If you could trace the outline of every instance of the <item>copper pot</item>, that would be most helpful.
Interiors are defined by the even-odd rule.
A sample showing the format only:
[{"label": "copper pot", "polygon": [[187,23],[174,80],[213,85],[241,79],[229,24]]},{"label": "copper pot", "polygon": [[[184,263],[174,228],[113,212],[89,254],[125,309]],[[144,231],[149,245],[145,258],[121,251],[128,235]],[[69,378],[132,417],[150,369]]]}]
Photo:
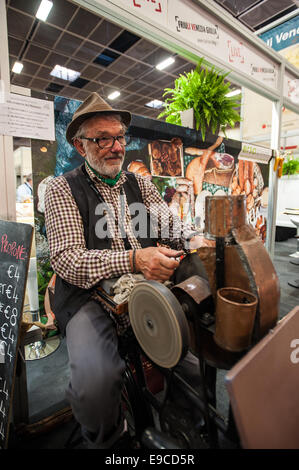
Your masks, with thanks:
[{"label": "copper pot", "polygon": [[257,305],[257,297],[251,293],[238,288],[230,287],[226,287],[217,290],[216,310],[216,327],[214,337],[215,342],[222,348],[234,352],[242,351],[250,347]]}]

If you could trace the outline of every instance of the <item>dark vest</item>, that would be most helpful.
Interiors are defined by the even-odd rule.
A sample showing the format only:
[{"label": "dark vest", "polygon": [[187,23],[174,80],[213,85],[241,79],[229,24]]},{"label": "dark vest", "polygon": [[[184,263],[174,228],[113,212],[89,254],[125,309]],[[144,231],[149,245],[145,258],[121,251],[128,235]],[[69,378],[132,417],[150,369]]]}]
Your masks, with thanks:
[{"label": "dark vest", "polygon": [[[96,224],[104,215],[95,215],[95,208],[103,200],[87,174],[84,164],[79,167],[63,175],[67,180],[83,221],[85,241],[87,249],[91,250],[95,249],[100,250],[111,248],[111,239],[107,237],[103,238],[99,238],[96,234],[95,228]],[[78,310],[91,298],[94,287],[90,289],[83,289],[69,283],[57,275],[55,286],[55,293],[52,307],[61,333],[64,334],[67,323]],[[127,200],[128,205],[138,202],[143,203],[140,189],[136,178],[133,173],[126,172],[127,180],[123,185],[124,192]],[[151,238],[149,232],[146,238],[135,237],[139,240],[142,248],[152,246],[156,246],[157,239]],[[127,239],[124,239],[125,249],[129,250],[131,247]],[[148,227],[150,227],[150,219],[148,214]]]}]

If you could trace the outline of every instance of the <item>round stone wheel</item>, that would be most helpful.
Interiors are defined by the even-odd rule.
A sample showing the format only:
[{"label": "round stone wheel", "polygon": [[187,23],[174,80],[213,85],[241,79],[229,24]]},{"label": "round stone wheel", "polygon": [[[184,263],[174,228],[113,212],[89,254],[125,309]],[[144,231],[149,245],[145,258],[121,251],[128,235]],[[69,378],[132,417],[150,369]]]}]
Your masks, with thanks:
[{"label": "round stone wheel", "polygon": [[162,367],[167,368],[172,368],[184,357],[188,350],[189,344],[189,328],[187,320],[180,304],[175,296],[167,287],[160,283],[155,281],[143,281],[135,285],[130,296],[128,308],[131,325],[138,342],[144,352],[153,362]]}]

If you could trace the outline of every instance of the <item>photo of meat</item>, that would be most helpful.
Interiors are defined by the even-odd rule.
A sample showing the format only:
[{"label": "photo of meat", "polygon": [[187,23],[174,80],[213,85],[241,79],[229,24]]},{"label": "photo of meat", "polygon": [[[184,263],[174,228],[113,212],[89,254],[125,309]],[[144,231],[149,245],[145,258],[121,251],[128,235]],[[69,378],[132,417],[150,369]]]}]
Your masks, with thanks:
[{"label": "photo of meat", "polygon": [[136,160],[131,162],[130,163],[127,167],[127,169],[128,171],[136,174],[140,174],[140,175],[150,179],[153,177],[143,161],[141,160]]},{"label": "photo of meat", "polygon": [[173,138],[171,141],[167,141],[159,140],[154,141],[149,144],[149,150],[150,158],[151,172],[153,176],[170,177],[184,177],[183,154],[182,150],[183,146],[181,139],[177,138]]},{"label": "photo of meat", "polygon": [[266,237],[266,215],[268,203],[268,188],[264,186],[264,182],[261,170],[258,164],[252,161],[242,160],[240,158],[232,176],[229,188],[229,194],[234,195],[244,194],[246,198],[247,221],[255,228],[256,233],[264,242]]},{"label": "photo of meat", "polygon": [[188,165],[186,169],[186,177],[194,183],[194,194],[198,195],[201,193],[204,182],[223,187],[229,187],[233,171],[235,166],[234,157],[226,153],[215,152],[215,149],[221,145],[223,139],[222,137],[218,137],[215,143],[206,149],[201,149],[194,147],[188,147],[184,149],[184,154],[195,156]]}]

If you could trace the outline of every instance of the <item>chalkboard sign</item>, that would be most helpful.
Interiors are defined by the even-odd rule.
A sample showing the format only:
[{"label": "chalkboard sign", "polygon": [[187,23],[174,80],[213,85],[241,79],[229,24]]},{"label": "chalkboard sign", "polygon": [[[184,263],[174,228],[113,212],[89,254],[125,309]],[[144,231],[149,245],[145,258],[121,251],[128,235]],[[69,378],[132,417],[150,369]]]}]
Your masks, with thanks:
[{"label": "chalkboard sign", "polygon": [[7,447],[9,424],[14,384],[16,364],[20,335],[20,327],[22,316],[24,298],[30,255],[33,229],[31,225],[0,220],[0,450]]}]

